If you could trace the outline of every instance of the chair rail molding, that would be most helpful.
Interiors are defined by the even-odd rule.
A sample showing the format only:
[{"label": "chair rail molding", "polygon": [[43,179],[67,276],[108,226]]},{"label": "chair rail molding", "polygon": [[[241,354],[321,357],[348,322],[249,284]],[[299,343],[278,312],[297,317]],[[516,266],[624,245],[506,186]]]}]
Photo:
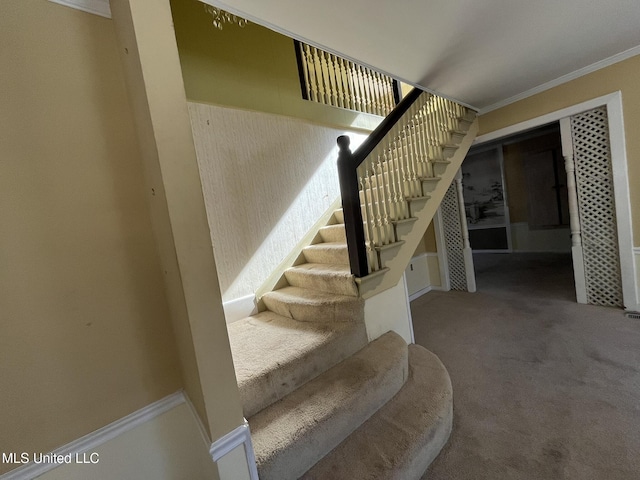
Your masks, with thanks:
[{"label": "chair rail molding", "polygon": [[[55,457],[82,454],[91,450],[163,414],[184,403],[186,399],[184,392],[180,390],[118,420],[61,447],[51,452]],[[59,463],[40,463],[30,462],[0,476],[0,480],[31,480],[59,466]]]},{"label": "chair rail molding", "polygon": [[243,423],[230,432],[219,438],[212,443],[210,447],[210,454],[214,462],[218,462],[226,455],[238,447],[243,447],[248,469],[249,476],[251,480],[259,480],[254,452],[251,437],[250,428],[246,418]]},{"label": "chair rail molding", "polygon": [[49,0],[50,2],[58,4],[107,18],[111,18],[111,12],[109,0]]}]

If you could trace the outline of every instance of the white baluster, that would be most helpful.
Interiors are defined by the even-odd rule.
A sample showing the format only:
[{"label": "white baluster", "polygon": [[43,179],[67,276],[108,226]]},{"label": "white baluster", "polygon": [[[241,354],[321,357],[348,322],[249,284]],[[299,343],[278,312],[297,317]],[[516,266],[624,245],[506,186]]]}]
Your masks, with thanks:
[{"label": "white baluster", "polygon": [[570,118],[564,118],[560,120],[562,148],[567,179],[568,204],[569,208],[571,240],[572,244],[572,254],[577,302],[587,304],[586,280],[583,252],[580,220],[579,215],[579,206],[577,193],[573,144],[571,132]]}]

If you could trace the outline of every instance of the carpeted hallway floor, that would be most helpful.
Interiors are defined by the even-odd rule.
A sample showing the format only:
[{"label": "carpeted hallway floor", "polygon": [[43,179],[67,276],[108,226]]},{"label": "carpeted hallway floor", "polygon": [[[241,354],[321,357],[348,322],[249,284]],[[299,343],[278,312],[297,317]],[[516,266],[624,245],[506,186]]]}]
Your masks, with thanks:
[{"label": "carpeted hallway floor", "polygon": [[431,480],[515,480],[519,479],[624,480],[640,479],[640,321],[626,318],[620,309],[575,304],[570,256],[556,254],[534,254],[486,255],[475,256],[478,286],[478,293],[450,292],[431,292],[411,302],[416,342],[437,354],[449,370],[454,390],[454,428],[449,442],[423,478]]}]

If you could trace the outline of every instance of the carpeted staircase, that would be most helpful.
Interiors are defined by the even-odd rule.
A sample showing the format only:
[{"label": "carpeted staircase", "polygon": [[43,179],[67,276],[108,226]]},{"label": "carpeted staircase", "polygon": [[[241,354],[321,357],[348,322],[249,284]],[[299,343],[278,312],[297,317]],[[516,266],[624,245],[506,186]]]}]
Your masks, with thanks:
[{"label": "carpeted staircase", "polygon": [[250,425],[259,475],[262,480],[313,479],[419,479],[446,442],[452,427],[452,389],[447,371],[436,356],[416,345],[408,346],[399,335],[389,332],[368,344],[364,321],[364,303],[348,264],[345,232],[341,211],[335,211],[331,224],[321,228],[315,243],[305,248],[297,264],[285,272],[286,285],[263,296],[261,302],[262,312],[229,325],[229,336],[245,415]]}]

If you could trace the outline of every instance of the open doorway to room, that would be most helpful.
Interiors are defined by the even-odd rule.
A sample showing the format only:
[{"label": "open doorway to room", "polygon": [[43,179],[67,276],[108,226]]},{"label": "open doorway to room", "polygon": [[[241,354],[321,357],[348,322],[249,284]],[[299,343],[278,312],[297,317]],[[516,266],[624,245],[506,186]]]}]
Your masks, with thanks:
[{"label": "open doorway to room", "polygon": [[573,282],[566,173],[562,153],[562,143],[559,123],[555,122],[536,129],[473,148],[462,165],[462,181],[469,238],[474,254],[474,264],[478,288],[522,289],[543,288],[555,296],[560,295],[567,298],[575,298]]}]

